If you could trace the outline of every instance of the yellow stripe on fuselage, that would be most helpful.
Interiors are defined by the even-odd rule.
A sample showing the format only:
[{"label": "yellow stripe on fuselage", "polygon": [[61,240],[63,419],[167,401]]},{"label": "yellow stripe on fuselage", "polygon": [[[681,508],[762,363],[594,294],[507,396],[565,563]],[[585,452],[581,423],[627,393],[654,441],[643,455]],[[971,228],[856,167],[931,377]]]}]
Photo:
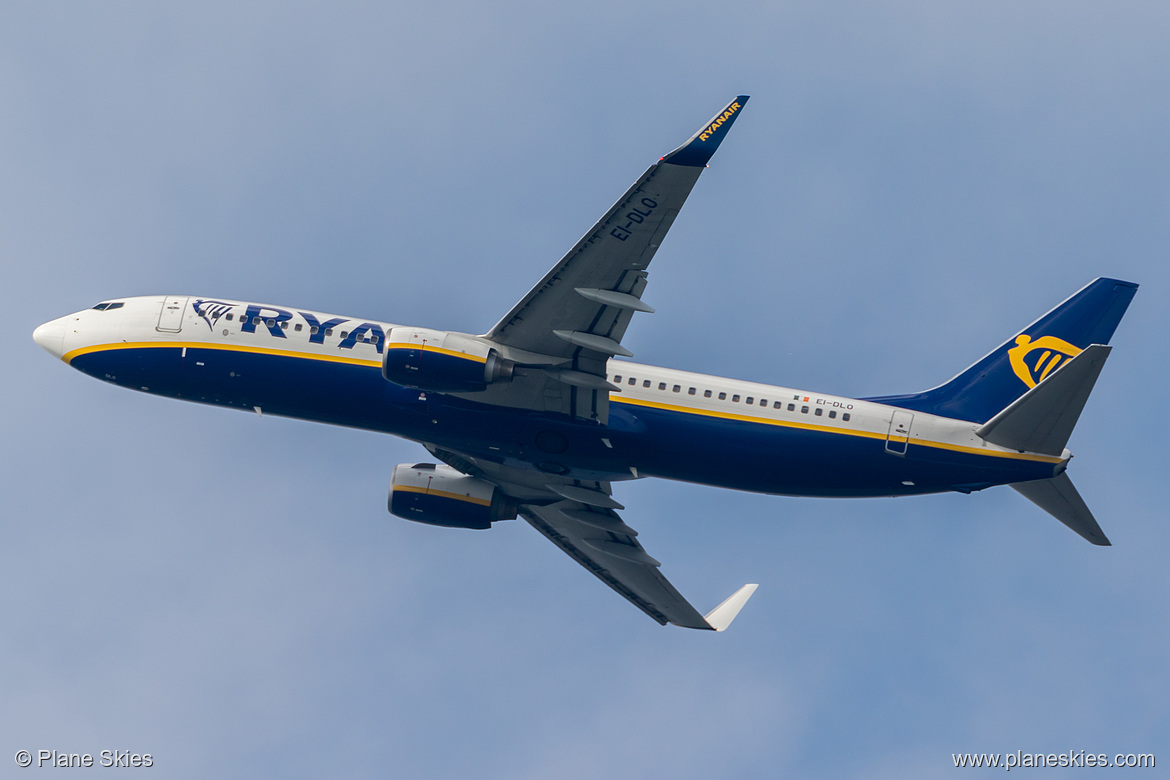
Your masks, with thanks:
[{"label": "yellow stripe on fuselage", "polygon": [[[882,433],[760,417],[674,405],[634,398],[619,398],[611,395],[610,402],[614,403],[653,408],[676,412],[796,429],[830,433],[862,438],[885,440],[888,436]],[[1061,463],[1063,458],[1036,454],[996,451],[962,445],[918,439],[911,439],[912,444],[953,451],[984,456],[1052,463]]]},{"label": "yellow stripe on fuselage", "polygon": [[[113,343],[79,348],[64,355],[62,359],[67,363],[82,355],[106,351],[148,348],[180,348],[203,349],[250,353],[371,367],[380,367],[381,361],[345,356],[291,351],[245,345],[223,344],[196,342],[151,342]],[[611,394],[611,403],[645,407],[680,413],[856,437],[883,440],[888,436],[882,433],[783,420],[675,405]],[[983,448],[911,438],[911,444],[988,457],[1012,459],[1058,464],[1063,458],[1036,454],[990,450]],[[428,351],[432,350],[473,360],[479,360],[473,356],[428,346]],[[397,345],[386,345],[390,348]]]},{"label": "yellow stripe on fuselage", "polygon": [[202,349],[270,355],[365,366],[381,366],[381,360],[371,360],[348,356],[319,354],[259,347],[247,345],[207,343],[197,342],[178,342],[151,341],[147,342],[126,342],[105,344],[79,348],[66,353],[61,359],[67,363],[82,355],[101,352],[130,349],[156,349],[160,348],[183,349]]}]

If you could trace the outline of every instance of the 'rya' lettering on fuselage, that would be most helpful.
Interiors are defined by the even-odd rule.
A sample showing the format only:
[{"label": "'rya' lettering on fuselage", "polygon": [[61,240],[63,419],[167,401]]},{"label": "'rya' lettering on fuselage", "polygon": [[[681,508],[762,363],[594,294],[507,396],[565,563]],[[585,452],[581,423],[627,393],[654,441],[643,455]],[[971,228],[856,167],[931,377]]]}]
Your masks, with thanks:
[{"label": "'rya' lettering on fuselage", "polygon": [[[283,324],[292,320],[298,315],[308,326],[308,343],[324,344],[328,332],[352,320],[338,317],[322,322],[313,314],[300,311],[294,313],[283,309],[250,303],[241,318],[241,333],[255,333],[258,325],[263,325],[272,336],[280,338],[288,338]],[[351,349],[358,343],[372,344],[381,355],[386,334],[379,323],[363,322],[354,326],[353,331],[347,331],[338,345],[338,349]]]},{"label": "'rya' lettering on fuselage", "polygon": [[720,116],[700,133],[699,138],[700,141],[705,141],[722,125],[733,115],[739,110],[740,106],[739,102],[733,102]]}]

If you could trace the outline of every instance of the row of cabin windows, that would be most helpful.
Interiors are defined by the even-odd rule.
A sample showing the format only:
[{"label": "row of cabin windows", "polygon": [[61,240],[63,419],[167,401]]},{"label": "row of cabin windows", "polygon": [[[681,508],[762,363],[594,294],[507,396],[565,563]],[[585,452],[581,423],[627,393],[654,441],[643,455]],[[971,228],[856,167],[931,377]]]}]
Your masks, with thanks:
[{"label": "row of cabin windows", "polygon": [[[749,406],[757,404],[762,407],[768,407],[768,399],[759,397],[758,401],[752,396],[747,396],[742,401]],[[771,407],[775,409],[782,409],[786,405],[781,401],[774,401]],[[796,412],[796,403],[789,402],[786,406],[788,412]],[[738,403],[742,400],[740,394],[732,394],[730,400],[734,403]],[[627,382],[628,386],[637,386],[637,379],[633,377],[628,377]],[[672,393],[681,393],[681,385],[675,384],[670,388]],[[818,406],[813,412],[815,416],[823,416],[824,409]],[[667,390],[667,382],[658,382],[658,390],[663,391]],[[829,419],[837,419],[837,410],[829,410],[828,415]],[[718,400],[727,400],[728,392],[718,392]],[[713,390],[707,389],[703,391],[704,398],[712,398]],[[612,380],[616,384],[620,384],[624,378],[620,375],[615,375]],[[651,388],[652,382],[647,379],[642,381],[642,388]],[[810,407],[802,404],[800,411],[803,415],[809,413]],[[846,412],[841,415],[842,421],[848,421],[852,418],[850,413]],[[688,395],[696,395],[698,389],[690,386],[687,390]]]},{"label": "row of cabin windows", "polygon": [[[259,317],[253,317],[253,325],[265,324],[268,327],[274,327],[277,322],[273,319],[269,319],[265,320]],[[364,340],[375,344],[379,342],[380,338],[377,334],[366,337]],[[303,328],[303,323],[296,323],[293,328],[295,332],[300,332]],[[319,326],[310,326],[310,333],[314,335],[320,331]],[[288,321],[280,321],[280,327],[286,331],[288,328]],[[325,328],[325,336],[333,336],[333,328]],[[350,332],[346,331],[341,331],[339,336],[343,339],[347,338]],[[232,321],[234,318],[233,314],[230,313],[225,316],[225,320]],[[245,319],[241,316],[240,320],[242,323]]]}]

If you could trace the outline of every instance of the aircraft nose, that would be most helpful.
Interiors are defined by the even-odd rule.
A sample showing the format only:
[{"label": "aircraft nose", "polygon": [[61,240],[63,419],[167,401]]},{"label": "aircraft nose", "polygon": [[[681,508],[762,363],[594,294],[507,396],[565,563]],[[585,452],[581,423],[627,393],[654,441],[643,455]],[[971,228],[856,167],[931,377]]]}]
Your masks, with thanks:
[{"label": "aircraft nose", "polygon": [[64,355],[63,345],[65,330],[65,323],[61,318],[45,323],[36,328],[33,333],[33,338],[36,343],[55,357],[60,358]]}]

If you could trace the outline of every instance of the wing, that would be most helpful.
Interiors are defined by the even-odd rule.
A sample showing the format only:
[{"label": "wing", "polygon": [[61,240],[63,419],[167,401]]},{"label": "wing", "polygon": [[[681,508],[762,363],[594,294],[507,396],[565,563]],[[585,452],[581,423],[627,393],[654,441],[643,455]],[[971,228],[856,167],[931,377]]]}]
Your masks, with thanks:
[{"label": "wing", "polygon": [[496,484],[519,504],[519,515],[595,576],[662,625],[669,623],[682,627],[720,631],[727,628],[757,587],[754,583],[743,586],[706,616],[698,612],[659,571],[660,563],[648,554],[637,539],[638,532],[624,523],[617,511],[624,508],[613,499],[607,482],[582,482],[531,473],[436,448],[429,448],[435,456],[464,472]]},{"label": "wing", "polygon": [[589,231],[485,337],[503,348],[547,357],[545,368],[522,370],[510,388],[490,388],[482,401],[561,412],[606,423],[609,389],[605,381],[607,360],[614,355],[632,356],[620,343],[635,311],[654,311],[640,300],[646,285],[648,266],[701,173],[749,97],[739,95],[686,142],[651,166]]}]

